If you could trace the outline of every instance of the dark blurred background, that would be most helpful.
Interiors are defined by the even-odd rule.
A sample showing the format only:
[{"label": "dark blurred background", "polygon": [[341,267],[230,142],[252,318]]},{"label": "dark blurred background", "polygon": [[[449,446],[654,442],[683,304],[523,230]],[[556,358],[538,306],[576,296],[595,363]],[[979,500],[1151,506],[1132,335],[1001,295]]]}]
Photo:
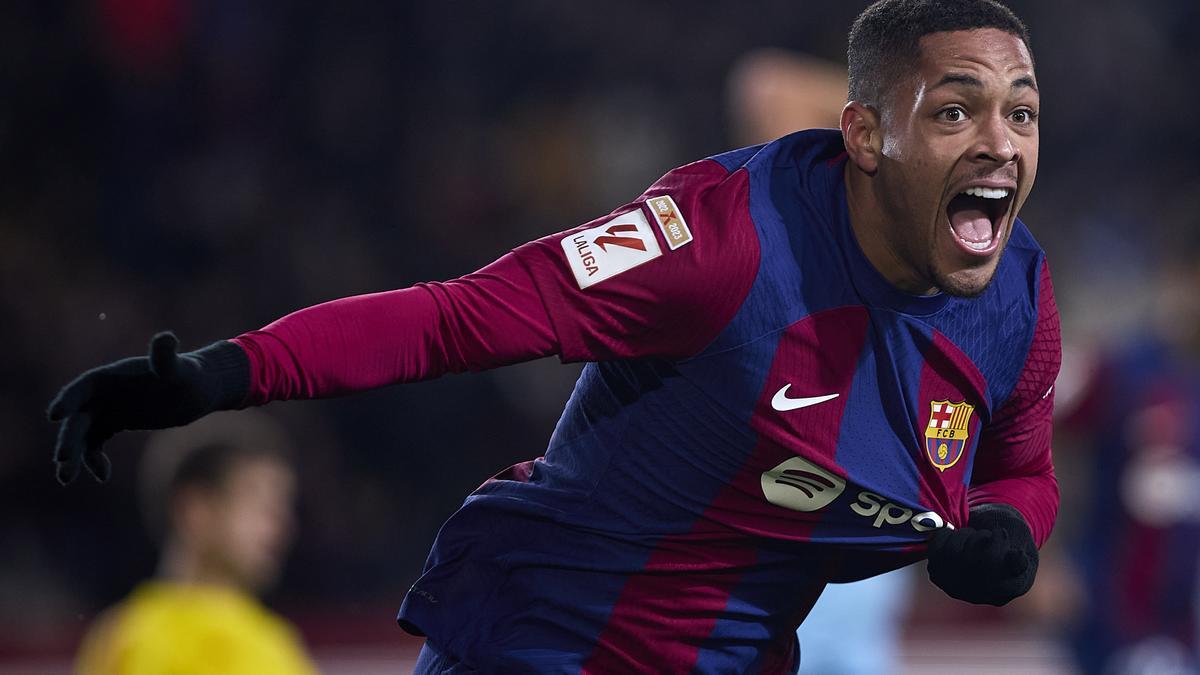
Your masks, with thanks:
[{"label": "dark blurred background", "polygon": [[[482,266],[520,243],[592,219],[631,199],[663,172],[739,144],[728,80],[743,54],[774,46],[843,63],[847,28],[866,3],[778,0],[576,3],[544,0],[281,3],[262,0],[10,0],[0,4],[0,425],[0,660],[69,653],[87,621],[154,570],[155,550],[142,528],[135,490],[143,434],[125,434],[109,446],[116,469],[111,484],[56,485],[50,459],[55,430],[42,413],[57,388],[83,369],[143,351],[153,332],[170,327],[190,349],[255,328],[295,309],[334,298],[453,277]],[[1023,216],[1050,254],[1070,349],[1086,352],[1139,329],[1162,254],[1196,237],[1200,207],[1200,86],[1200,3],[1190,0],[1008,3],[1031,27],[1043,100],[1041,170]],[[401,639],[391,620],[404,592],[416,577],[439,525],[475,486],[508,464],[540,455],[578,368],[541,362],[490,373],[401,386],[338,400],[270,405],[298,445],[301,477],[300,536],[283,581],[269,598],[318,647],[339,642],[357,625],[378,640]],[[1068,494],[1077,463],[1067,459],[1059,473]]]}]

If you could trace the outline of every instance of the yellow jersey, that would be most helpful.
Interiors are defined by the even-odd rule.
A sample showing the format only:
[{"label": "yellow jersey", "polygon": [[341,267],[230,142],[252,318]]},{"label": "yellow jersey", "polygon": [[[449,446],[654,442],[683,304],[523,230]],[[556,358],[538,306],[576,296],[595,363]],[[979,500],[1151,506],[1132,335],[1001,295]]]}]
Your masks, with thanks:
[{"label": "yellow jersey", "polygon": [[123,602],[108,610],[92,625],[83,641],[76,665],[79,675],[311,675],[317,672],[294,629],[284,620],[271,612],[255,599],[234,589],[154,581],[143,583]]}]

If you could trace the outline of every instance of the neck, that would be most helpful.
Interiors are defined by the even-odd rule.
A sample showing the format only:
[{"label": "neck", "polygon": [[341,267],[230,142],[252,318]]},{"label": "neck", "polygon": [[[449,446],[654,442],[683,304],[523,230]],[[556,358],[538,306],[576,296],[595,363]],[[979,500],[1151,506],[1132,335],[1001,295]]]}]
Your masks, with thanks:
[{"label": "neck", "polygon": [[159,578],[180,584],[187,585],[243,589],[243,585],[226,565],[221,564],[212,556],[205,555],[199,548],[173,537],[166,542],[160,562],[158,574]]},{"label": "neck", "polygon": [[937,292],[937,288],[931,285],[909,264],[904,261],[885,235],[890,221],[876,192],[875,179],[858,168],[853,161],[846,161],[844,171],[846,191],[851,228],[860,247],[870,263],[889,283],[901,290],[914,295],[931,295]]}]

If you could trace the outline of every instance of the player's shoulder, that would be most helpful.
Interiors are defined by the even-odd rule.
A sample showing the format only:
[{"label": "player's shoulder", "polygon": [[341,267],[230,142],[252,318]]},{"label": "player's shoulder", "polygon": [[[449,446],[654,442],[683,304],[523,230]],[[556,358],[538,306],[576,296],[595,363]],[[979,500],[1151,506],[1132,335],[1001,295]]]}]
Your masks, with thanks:
[{"label": "player's shoulder", "polygon": [[707,191],[719,186],[736,186],[745,190],[749,173],[756,179],[762,179],[780,169],[807,173],[813,169],[829,172],[840,171],[839,160],[846,155],[839,130],[833,129],[809,129],[787,135],[770,142],[740,148],[713,155],[678,167],[665,174],[646,191],[647,196],[666,192]]},{"label": "player's shoulder", "polygon": [[806,174],[813,170],[840,175],[840,160],[845,154],[840,132],[833,129],[811,129],[793,133],[770,142],[731,150],[682,165],[669,171],[651,185],[635,202],[614,211],[612,215],[629,210],[646,201],[652,213],[656,205],[647,202],[667,194],[677,203],[684,201],[692,202],[692,209],[710,207],[727,214],[730,204],[745,200],[752,181],[771,181],[775,171],[782,169]]},{"label": "player's shoulder", "polygon": [[[719,163],[705,158],[668,171],[633,200],[592,221],[525,244],[513,251],[530,271],[544,296],[556,297],[564,292],[568,298],[580,291],[593,300],[627,307],[650,300],[656,311],[720,315],[712,310],[717,304],[735,312],[757,275],[760,246],[749,208],[746,172],[729,172]],[[558,298],[553,304],[570,306],[571,301]]]},{"label": "player's shoulder", "polygon": [[1015,218],[1013,226],[1013,231],[1007,245],[1007,250],[1016,253],[1018,257],[1028,260],[1044,257],[1044,250],[1035,238],[1027,225],[1019,218]]},{"label": "player's shoulder", "polygon": [[1019,218],[1014,220],[1012,233],[1005,249],[1000,267],[997,272],[993,286],[1004,295],[1016,295],[1027,299],[1029,303],[1036,305],[1039,295],[1046,289],[1050,289],[1049,268],[1045,252],[1023,221]]}]

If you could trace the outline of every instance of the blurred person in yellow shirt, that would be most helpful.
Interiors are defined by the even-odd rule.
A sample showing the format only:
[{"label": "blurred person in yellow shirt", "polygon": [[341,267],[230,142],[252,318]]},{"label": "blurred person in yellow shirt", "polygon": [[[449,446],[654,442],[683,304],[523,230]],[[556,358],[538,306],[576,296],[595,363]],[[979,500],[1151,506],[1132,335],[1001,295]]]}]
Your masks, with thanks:
[{"label": "blurred person in yellow shirt", "polygon": [[257,600],[256,595],[274,584],[292,536],[295,480],[281,432],[267,416],[243,413],[214,415],[189,426],[157,433],[147,447],[141,478],[141,496],[149,527],[162,537],[162,553],[157,577],[138,586],[126,599],[103,613],[85,636],[76,666],[80,675],[203,675],[291,675],[317,672],[294,629]]}]

